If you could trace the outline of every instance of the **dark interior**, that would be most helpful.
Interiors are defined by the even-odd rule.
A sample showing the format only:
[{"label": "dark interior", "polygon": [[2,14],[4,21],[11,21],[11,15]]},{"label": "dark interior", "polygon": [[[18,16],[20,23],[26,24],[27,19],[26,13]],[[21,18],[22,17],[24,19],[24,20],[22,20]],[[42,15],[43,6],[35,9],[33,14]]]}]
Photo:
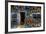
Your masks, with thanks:
[{"label": "dark interior", "polygon": [[20,24],[23,25],[24,25],[25,13],[26,12],[20,12],[21,20]]}]

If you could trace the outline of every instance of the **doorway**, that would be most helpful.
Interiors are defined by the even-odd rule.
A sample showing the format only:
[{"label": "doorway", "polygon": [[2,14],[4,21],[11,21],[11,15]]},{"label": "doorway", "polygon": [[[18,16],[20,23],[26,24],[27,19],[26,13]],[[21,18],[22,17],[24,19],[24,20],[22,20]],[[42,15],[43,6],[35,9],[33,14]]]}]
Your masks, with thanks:
[{"label": "doorway", "polygon": [[20,25],[24,25],[25,16],[25,12],[20,12],[20,18],[21,16],[20,21]]}]

